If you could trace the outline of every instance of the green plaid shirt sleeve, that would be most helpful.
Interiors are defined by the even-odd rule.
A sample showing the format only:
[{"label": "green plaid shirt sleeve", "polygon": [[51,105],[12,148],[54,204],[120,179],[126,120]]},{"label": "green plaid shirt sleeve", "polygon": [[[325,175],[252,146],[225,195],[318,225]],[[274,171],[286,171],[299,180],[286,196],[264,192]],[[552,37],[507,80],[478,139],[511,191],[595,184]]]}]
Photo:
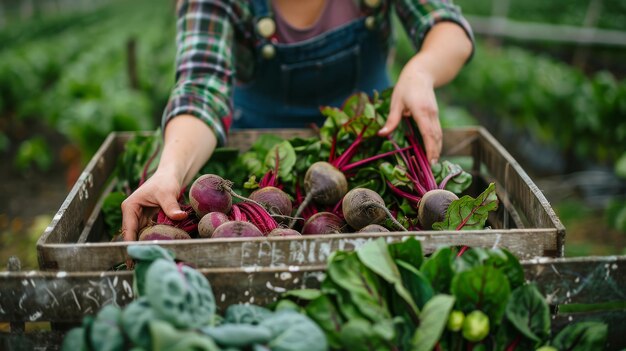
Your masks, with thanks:
[{"label": "green plaid shirt sleeve", "polygon": [[460,8],[452,3],[452,1],[442,0],[397,0],[395,3],[396,10],[399,18],[417,50],[419,50],[427,33],[435,24],[443,21],[447,21],[456,23],[462,27],[472,42],[474,44],[474,37],[470,26],[461,13]]},{"label": "green plaid shirt sleeve", "polygon": [[235,25],[240,19],[234,1],[204,0],[184,0],[178,5],[176,69],[176,82],[162,117],[162,127],[177,115],[188,114],[201,118],[214,132],[220,146],[224,144],[232,113],[230,97],[235,74],[233,48]]}]

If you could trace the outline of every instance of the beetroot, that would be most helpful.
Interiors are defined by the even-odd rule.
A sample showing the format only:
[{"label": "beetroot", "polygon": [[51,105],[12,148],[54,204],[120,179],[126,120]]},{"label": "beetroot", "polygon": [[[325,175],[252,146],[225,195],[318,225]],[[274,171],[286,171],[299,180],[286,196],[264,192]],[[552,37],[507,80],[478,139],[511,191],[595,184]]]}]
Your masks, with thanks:
[{"label": "beetroot", "polygon": [[458,200],[458,196],[450,191],[441,189],[427,191],[419,202],[418,213],[418,219],[423,229],[428,230],[432,229],[432,225],[436,222],[444,221],[447,210],[452,201]]},{"label": "beetroot", "polygon": [[156,225],[148,226],[141,230],[139,237],[139,241],[162,240],[172,240],[191,239],[188,233],[183,230],[179,228],[168,225],[162,224],[158,224]]},{"label": "beetroot", "polygon": [[231,221],[226,214],[219,212],[211,212],[202,217],[202,218],[198,224],[198,232],[200,237],[205,238],[210,238],[217,227],[224,223]]},{"label": "beetroot", "polygon": [[205,174],[196,179],[189,190],[189,195],[190,203],[199,218],[201,218],[209,212],[217,212],[228,213],[232,207],[231,185],[232,183],[216,175],[210,174]]},{"label": "beetroot", "polygon": [[291,198],[283,191],[277,187],[267,186],[256,190],[250,194],[249,199],[257,202],[263,205],[267,209],[269,213],[278,215],[287,216],[291,215],[293,208]]},{"label": "beetroot", "polygon": [[273,230],[267,235],[268,237],[277,236],[301,236],[300,232],[297,231],[293,229],[287,228],[280,228],[280,227]]},{"label": "beetroot", "polygon": [[392,215],[387,208],[381,196],[377,193],[370,189],[364,188],[356,188],[349,191],[344,197],[342,203],[342,212],[347,223],[357,231],[370,224],[379,224],[383,222],[387,219],[390,219],[394,225],[401,230],[406,230]]},{"label": "beetroot", "polygon": [[389,230],[383,226],[378,224],[370,224],[360,229],[358,232],[366,233],[385,232],[389,232]]},{"label": "beetroot", "polygon": [[252,224],[248,222],[238,221],[229,221],[219,226],[213,233],[212,238],[224,238],[247,237],[262,237],[263,235],[261,231],[256,227]]},{"label": "beetroot", "polygon": [[305,223],[302,229],[302,235],[319,234],[333,234],[342,233],[346,225],[345,221],[338,216],[332,213],[328,212],[319,212],[309,218]]}]

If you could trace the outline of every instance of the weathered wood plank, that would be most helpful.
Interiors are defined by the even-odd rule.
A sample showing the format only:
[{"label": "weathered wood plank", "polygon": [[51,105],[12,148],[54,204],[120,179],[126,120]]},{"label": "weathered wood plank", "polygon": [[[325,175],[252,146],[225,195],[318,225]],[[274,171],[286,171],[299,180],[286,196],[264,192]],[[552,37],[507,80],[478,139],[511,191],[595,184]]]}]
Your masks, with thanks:
[{"label": "weathered wood plank", "polygon": [[0,333],[0,350],[12,351],[23,350],[52,351],[57,351],[61,349],[63,338],[65,334],[64,332],[52,331],[37,331],[39,332],[23,333]]},{"label": "weathered wood plank", "polygon": [[[125,305],[133,299],[132,282],[132,271],[106,272],[53,272],[31,271],[27,272],[0,272],[0,321],[39,321],[74,322],[110,303]],[[550,304],[557,305],[574,303],[589,304],[620,301],[626,301],[626,275],[623,271],[626,264],[626,256],[584,259],[546,259],[523,262],[527,280],[535,282]],[[274,301],[280,293],[290,289],[318,287],[325,270],[325,265],[297,266],[281,267],[258,267],[199,269],[211,282],[218,305],[222,308],[234,303],[253,303],[263,305]]]},{"label": "weathered wood plank", "polygon": [[[309,265],[324,264],[331,252],[338,250],[354,250],[370,240],[384,236],[388,242],[396,242],[411,236],[420,240],[425,253],[431,253],[439,247],[447,245],[464,245],[482,247],[491,247],[496,246],[506,248],[518,257],[523,259],[540,256],[545,256],[547,252],[554,252],[556,239],[554,229],[512,229],[507,230],[447,231],[431,231],[403,233],[361,233],[334,235],[313,235],[297,237],[249,238],[223,239],[202,239],[167,241],[158,241],[159,244],[174,251],[180,259],[191,262],[199,267],[242,267],[257,266],[276,267],[296,265]],[[128,243],[122,242],[113,243],[51,244],[39,253],[44,266],[66,271],[92,271],[107,270],[125,260]],[[152,243],[132,243],[143,245]]]},{"label": "weathered wood plank", "polygon": [[548,299],[549,303],[554,305],[578,303],[592,304],[616,301],[626,301],[626,256],[608,256],[606,257],[590,257],[550,259],[539,258],[524,262],[524,266],[527,280],[536,282],[540,289]]}]

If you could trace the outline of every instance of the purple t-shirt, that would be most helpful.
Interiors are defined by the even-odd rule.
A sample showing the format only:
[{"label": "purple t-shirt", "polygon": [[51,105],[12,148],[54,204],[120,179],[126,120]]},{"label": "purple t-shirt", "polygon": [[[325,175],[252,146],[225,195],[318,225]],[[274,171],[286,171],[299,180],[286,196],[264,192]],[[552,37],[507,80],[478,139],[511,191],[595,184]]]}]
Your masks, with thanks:
[{"label": "purple t-shirt", "polygon": [[294,43],[304,41],[315,37],[333,29],[348,23],[360,16],[360,11],[354,0],[326,0],[320,15],[313,25],[307,28],[300,29],[292,26],[283,18],[276,7],[272,6],[275,14],[276,28],[276,33],[278,41],[282,43]]}]

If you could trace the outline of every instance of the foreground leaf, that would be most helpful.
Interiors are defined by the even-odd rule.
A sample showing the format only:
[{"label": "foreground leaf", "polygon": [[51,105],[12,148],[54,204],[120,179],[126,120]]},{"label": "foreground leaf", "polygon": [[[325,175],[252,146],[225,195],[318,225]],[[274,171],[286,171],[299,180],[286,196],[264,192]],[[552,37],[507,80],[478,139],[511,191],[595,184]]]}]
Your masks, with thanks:
[{"label": "foreground leaf", "polygon": [[457,300],[457,307],[467,313],[476,310],[480,310],[487,314],[491,320],[493,325],[498,325],[503,317],[507,301],[510,295],[510,288],[508,280],[502,271],[490,266],[478,266],[468,270],[457,274],[453,279],[451,287],[451,291]]},{"label": "foreground leaf", "polygon": [[429,351],[433,349],[441,337],[447,323],[448,317],[454,305],[455,301],[454,297],[449,295],[437,295],[427,302],[420,316],[420,324],[415,333],[413,338],[411,351]]},{"label": "foreground leaf", "polygon": [[605,348],[608,331],[608,327],[606,324],[598,322],[580,322],[566,327],[553,339],[553,346],[560,350],[582,351],[593,350],[602,350]]},{"label": "foreground leaf", "polygon": [[506,309],[506,315],[510,322],[525,336],[537,342],[544,341],[547,339],[550,333],[550,314],[548,305],[543,296],[537,289],[535,285],[530,284],[518,288],[514,290],[508,302]]}]

